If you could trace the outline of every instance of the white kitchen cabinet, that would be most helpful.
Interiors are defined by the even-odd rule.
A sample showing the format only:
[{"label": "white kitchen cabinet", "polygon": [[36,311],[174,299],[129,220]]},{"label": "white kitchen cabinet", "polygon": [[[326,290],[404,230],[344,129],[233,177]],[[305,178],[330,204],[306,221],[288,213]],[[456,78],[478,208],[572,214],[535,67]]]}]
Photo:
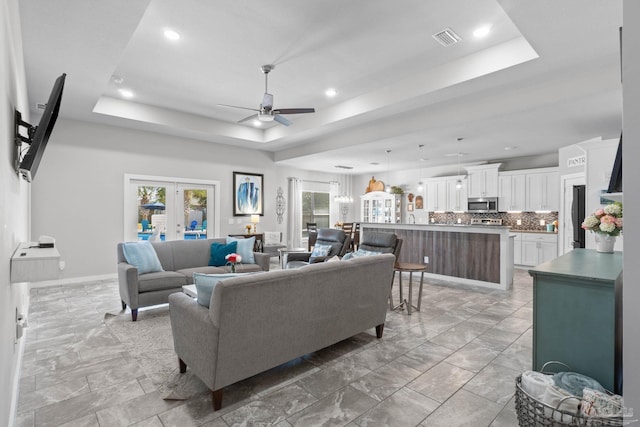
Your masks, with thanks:
[{"label": "white kitchen cabinet", "polygon": [[511,211],[525,211],[526,205],[526,183],[525,174],[520,172],[516,173],[510,173],[500,172],[499,179],[498,208],[500,212]]},{"label": "white kitchen cabinet", "polygon": [[522,233],[516,233],[516,235],[514,239],[514,264],[518,265],[522,264]]},{"label": "white kitchen cabinet", "polygon": [[533,233],[517,233],[521,235],[521,257],[520,262],[516,262],[514,254],[514,263],[517,264],[529,266],[535,266],[551,260],[557,258],[557,234]]},{"label": "white kitchen cabinet", "polygon": [[559,211],[559,188],[560,184],[557,170],[552,172],[526,173],[526,202],[525,211]]},{"label": "white kitchen cabinet", "polygon": [[390,223],[395,222],[396,216],[396,199],[395,195],[382,191],[374,191],[361,196],[361,218],[362,222],[373,223]]},{"label": "white kitchen cabinet", "polygon": [[[447,193],[448,197],[445,211],[458,212],[465,212],[467,209],[467,186],[466,188],[467,181],[463,175],[446,179]],[[459,180],[462,184],[461,189],[456,187]]]},{"label": "white kitchen cabinet", "polygon": [[447,187],[446,178],[440,178],[438,179],[431,179],[426,181],[427,201],[427,211],[447,211]]},{"label": "white kitchen cabinet", "polygon": [[498,197],[498,180],[500,163],[483,165],[473,166],[469,166],[465,167],[468,173],[467,177],[468,181],[468,197],[471,198]]},{"label": "white kitchen cabinet", "polygon": [[[453,212],[451,211],[464,212],[467,208],[467,197],[466,180],[464,176],[450,176],[426,180],[427,211]],[[458,179],[463,183],[460,189],[456,188]]]}]

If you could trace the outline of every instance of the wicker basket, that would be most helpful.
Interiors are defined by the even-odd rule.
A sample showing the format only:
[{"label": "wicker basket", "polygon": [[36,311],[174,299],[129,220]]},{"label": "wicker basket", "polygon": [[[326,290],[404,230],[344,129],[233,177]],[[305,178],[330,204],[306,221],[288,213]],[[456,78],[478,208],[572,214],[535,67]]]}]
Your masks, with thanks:
[{"label": "wicker basket", "polygon": [[516,379],[515,403],[518,422],[520,427],[532,427],[547,426],[551,427],[574,426],[587,426],[591,427],[608,426],[618,427],[633,422],[619,417],[602,418],[598,417],[586,417],[580,414],[575,414],[552,407],[538,400],[522,389],[521,382],[521,374]]}]

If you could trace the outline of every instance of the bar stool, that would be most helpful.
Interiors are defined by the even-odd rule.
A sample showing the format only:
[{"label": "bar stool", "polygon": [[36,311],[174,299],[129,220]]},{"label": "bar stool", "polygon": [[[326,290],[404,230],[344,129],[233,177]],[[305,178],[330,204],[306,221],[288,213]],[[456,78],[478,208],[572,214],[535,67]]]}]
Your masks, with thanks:
[{"label": "bar stool", "polygon": [[[394,267],[394,277],[397,271],[399,274],[399,287],[400,303],[393,307],[392,295],[389,296],[391,310],[402,309],[406,308],[408,315],[411,315],[411,310],[413,307],[416,311],[420,311],[423,286],[424,273],[428,270],[426,264],[408,263],[396,263]],[[417,306],[413,305],[412,300],[412,276],[414,272],[418,272],[421,274]],[[402,272],[409,272],[409,280],[408,299],[403,299],[402,282]]]}]

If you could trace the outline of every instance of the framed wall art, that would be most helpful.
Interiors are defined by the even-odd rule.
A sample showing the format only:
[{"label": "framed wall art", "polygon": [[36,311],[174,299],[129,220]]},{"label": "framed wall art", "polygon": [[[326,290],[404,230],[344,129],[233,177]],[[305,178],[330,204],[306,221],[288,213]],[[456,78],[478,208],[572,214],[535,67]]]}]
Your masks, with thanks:
[{"label": "framed wall art", "polygon": [[242,172],[233,172],[233,192],[234,216],[263,215],[263,203],[264,197],[263,178],[263,174],[257,174]]}]

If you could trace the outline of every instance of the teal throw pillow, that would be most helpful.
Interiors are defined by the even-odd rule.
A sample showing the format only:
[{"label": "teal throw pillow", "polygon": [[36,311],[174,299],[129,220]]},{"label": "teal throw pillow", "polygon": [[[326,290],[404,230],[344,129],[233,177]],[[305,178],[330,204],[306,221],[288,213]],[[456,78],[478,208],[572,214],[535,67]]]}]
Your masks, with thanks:
[{"label": "teal throw pillow", "polygon": [[359,249],[355,252],[346,253],[342,260],[349,260],[349,259],[361,257],[366,256],[381,255],[382,253],[383,252],[372,251],[361,249]]},{"label": "teal throw pillow", "polygon": [[246,264],[254,264],[255,262],[253,251],[254,251],[255,237],[245,238],[240,238],[240,239],[229,236],[227,238],[227,243],[233,242],[237,242],[237,254],[241,255],[242,259],[241,263]]},{"label": "teal throw pillow", "polygon": [[233,253],[237,251],[237,246],[236,242],[226,243],[228,244],[218,243],[215,242],[211,244],[209,266],[222,266],[226,265],[227,261],[225,258],[227,255]]},{"label": "teal throw pillow", "polygon": [[234,273],[210,274],[194,273],[193,276],[197,292],[197,303],[206,307],[210,306],[211,297],[215,285],[221,280],[231,277],[235,277],[243,274],[241,273],[236,274]]},{"label": "teal throw pillow", "polygon": [[139,275],[154,272],[160,272],[164,271],[154,248],[150,242],[146,241],[141,241],[137,242],[127,242],[123,244],[123,253],[125,258],[128,263],[136,267]]}]

